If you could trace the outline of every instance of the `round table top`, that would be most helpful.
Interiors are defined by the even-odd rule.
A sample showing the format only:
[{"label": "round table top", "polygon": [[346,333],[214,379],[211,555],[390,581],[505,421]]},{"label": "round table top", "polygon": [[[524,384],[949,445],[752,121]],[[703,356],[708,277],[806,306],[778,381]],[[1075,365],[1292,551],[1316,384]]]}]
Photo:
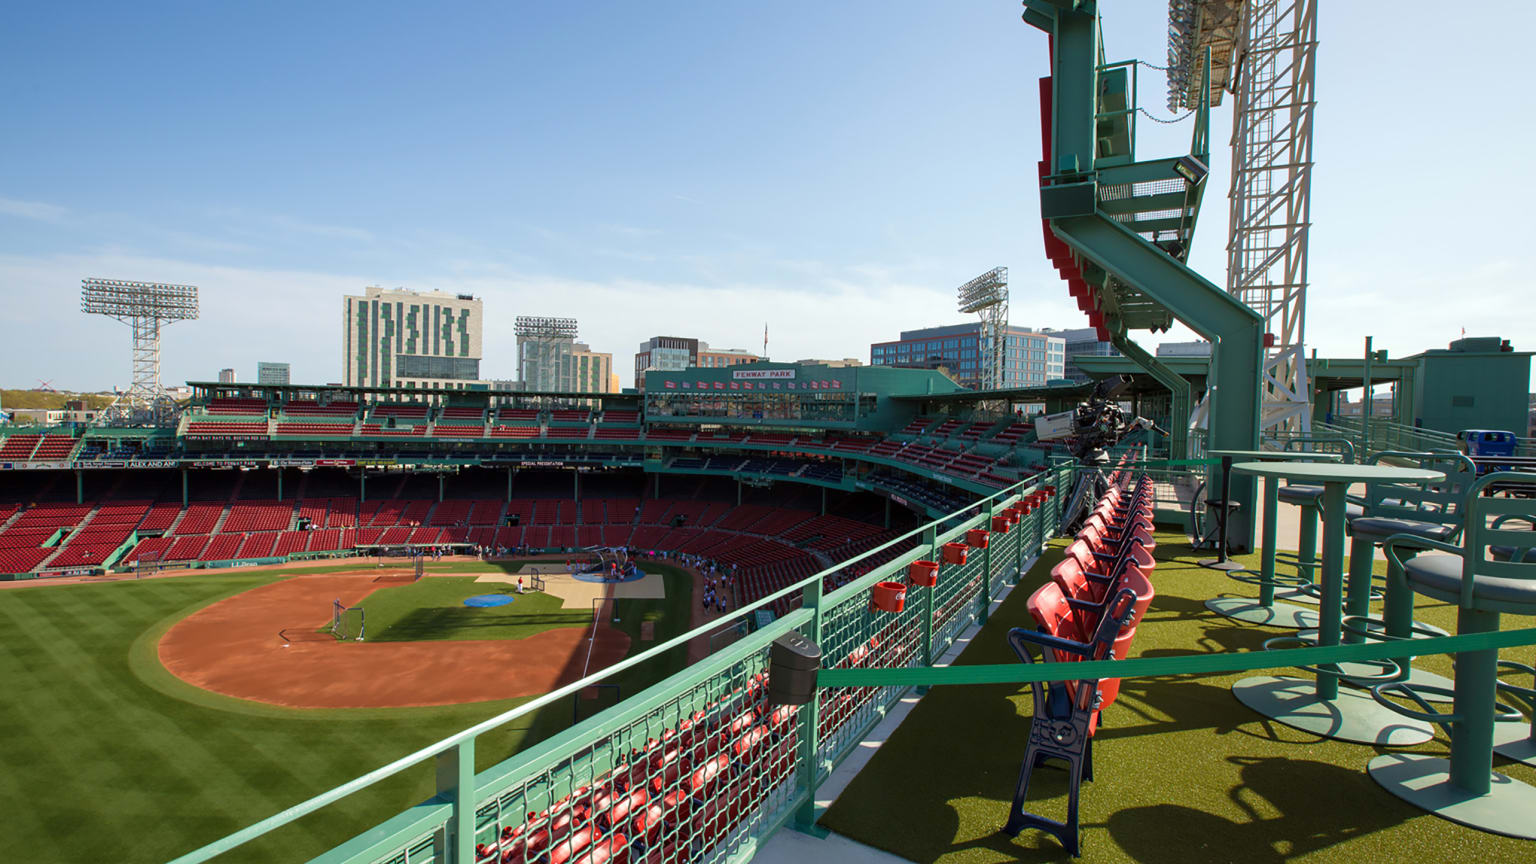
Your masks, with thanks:
[{"label": "round table top", "polygon": [[1346,464],[1307,462],[1265,462],[1251,461],[1233,464],[1232,470],[1238,473],[1326,484],[1336,483],[1375,482],[1436,482],[1446,479],[1442,471],[1375,464]]},{"label": "round table top", "polygon": [[1328,452],[1302,451],[1240,450],[1210,450],[1207,455],[1257,461],[1295,461],[1340,462],[1343,454]]}]

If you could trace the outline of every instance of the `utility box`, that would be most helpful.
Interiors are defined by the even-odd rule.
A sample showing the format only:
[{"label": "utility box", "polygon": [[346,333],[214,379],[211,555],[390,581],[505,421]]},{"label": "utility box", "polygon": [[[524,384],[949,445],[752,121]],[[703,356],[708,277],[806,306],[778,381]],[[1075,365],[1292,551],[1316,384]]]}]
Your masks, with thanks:
[{"label": "utility box", "polygon": [[815,698],[818,671],[821,664],[821,650],[817,644],[797,632],[790,632],[776,639],[770,647],[770,662],[768,682],[768,701],[774,705],[805,705]]}]

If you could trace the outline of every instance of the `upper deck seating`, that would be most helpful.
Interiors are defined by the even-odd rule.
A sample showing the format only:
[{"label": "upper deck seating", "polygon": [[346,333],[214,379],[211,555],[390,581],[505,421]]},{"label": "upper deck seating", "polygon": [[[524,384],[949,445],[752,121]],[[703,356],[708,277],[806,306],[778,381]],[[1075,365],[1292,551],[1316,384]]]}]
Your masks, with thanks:
[{"label": "upper deck seating", "polygon": [[185,433],[186,437],[268,437],[268,425],[266,421],[254,422],[226,421],[189,421]]},{"label": "upper deck seating", "polygon": [[216,398],[209,401],[203,408],[203,413],[210,415],[254,416],[265,417],[268,413],[268,404],[265,399],[255,398]]},{"label": "upper deck seating", "polygon": [[11,461],[24,461],[29,459],[42,437],[41,435],[27,434],[9,435],[0,446],[0,459]]},{"label": "upper deck seating", "polygon": [[290,417],[304,417],[331,418],[351,420],[356,418],[359,406],[358,402],[342,401],[334,401],[324,404],[310,400],[292,400],[282,406],[283,413]]},{"label": "upper deck seating", "polygon": [[30,458],[34,461],[61,461],[67,459],[73,451],[77,443],[78,439],[65,435],[46,435],[41,440]]}]

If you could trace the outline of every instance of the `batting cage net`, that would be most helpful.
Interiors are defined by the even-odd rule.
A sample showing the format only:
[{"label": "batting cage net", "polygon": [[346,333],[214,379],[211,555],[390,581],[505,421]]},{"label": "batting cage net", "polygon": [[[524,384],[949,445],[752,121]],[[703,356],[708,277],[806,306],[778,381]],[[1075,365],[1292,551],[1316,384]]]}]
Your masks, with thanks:
[{"label": "batting cage net", "polygon": [[341,640],[348,640],[363,641],[365,630],[365,610],[358,606],[347,606],[338,599],[333,601],[332,612],[331,633]]}]

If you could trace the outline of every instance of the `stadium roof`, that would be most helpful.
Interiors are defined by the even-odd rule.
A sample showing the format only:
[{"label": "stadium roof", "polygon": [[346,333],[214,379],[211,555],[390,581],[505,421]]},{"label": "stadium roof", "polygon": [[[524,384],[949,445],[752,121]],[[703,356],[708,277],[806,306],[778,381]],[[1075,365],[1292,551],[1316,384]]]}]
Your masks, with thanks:
[{"label": "stadium roof", "polygon": [[893,400],[954,403],[994,401],[1025,402],[1040,402],[1050,399],[1086,396],[1092,389],[1092,383],[1065,382],[1036,387],[1013,388],[992,390],[964,390],[941,394],[921,394],[893,396]]},{"label": "stadium roof", "polygon": [[201,390],[226,390],[276,392],[294,392],[339,391],[362,394],[388,394],[401,396],[434,398],[449,397],[455,399],[466,397],[539,397],[581,399],[624,399],[639,400],[643,394],[629,388],[621,392],[600,393],[577,391],[536,391],[478,388],[458,390],[448,390],[344,385],[337,383],[315,384],[261,384],[254,382],[225,383],[188,381],[187,386]]}]

